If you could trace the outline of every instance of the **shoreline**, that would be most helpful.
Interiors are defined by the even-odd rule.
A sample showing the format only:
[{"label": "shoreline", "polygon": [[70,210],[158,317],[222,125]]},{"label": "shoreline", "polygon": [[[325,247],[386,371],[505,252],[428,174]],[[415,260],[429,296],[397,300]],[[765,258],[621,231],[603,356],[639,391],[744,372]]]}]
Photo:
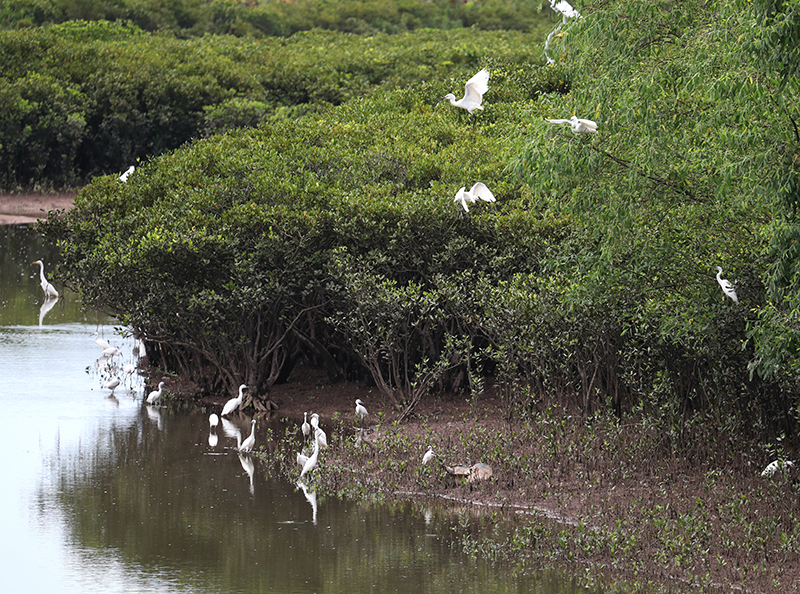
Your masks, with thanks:
[{"label": "shoreline", "polygon": [[0,194],[0,225],[32,224],[46,217],[48,211],[63,209],[67,210],[73,207],[77,191],[70,192],[38,193],[33,192],[13,194]]}]

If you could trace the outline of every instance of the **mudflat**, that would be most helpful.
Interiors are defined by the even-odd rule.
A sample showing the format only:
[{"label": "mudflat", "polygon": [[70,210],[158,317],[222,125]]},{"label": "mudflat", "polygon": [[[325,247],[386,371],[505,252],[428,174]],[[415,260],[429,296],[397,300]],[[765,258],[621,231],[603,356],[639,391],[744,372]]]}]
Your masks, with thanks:
[{"label": "mudflat", "polygon": [[39,219],[46,218],[47,212],[51,210],[66,209],[72,208],[77,192],[61,192],[44,194],[34,193],[0,194],[0,224],[4,225],[13,224],[33,224]]}]

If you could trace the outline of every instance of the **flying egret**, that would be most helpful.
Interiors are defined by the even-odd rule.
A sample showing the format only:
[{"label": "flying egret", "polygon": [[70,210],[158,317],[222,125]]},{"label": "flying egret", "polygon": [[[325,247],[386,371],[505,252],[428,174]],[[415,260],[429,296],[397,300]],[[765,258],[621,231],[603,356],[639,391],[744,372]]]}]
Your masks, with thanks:
[{"label": "flying egret", "polygon": [[355,410],[355,414],[359,419],[360,422],[365,417],[369,415],[361,400],[357,399],[355,402],[356,405]]},{"label": "flying egret", "polygon": [[319,441],[315,440],[313,452],[311,456],[307,458],[303,467],[301,471],[300,478],[301,478],[308,472],[309,472],[315,468],[317,464],[320,445]]},{"label": "flying egret", "polygon": [[553,124],[570,124],[573,132],[578,133],[597,133],[597,123],[591,120],[578,118],[574,115],[568,119],[547,119],[547,121]]},{"label": "flying egret", "polygon": [[473,131],[475,126],[476,118],[475,110],[482,110],[485,108],[481,105],[483,96],[488,90],[488,83],[490,75],[486,69],[482,69],[466,82],[465,87],[465,95],[460,99],[456,101],[455,94],[449,93],[443,98],[449,100],[452,106],[461,108],[466,110],[475,118],[473,121]]},{"label": "flying egret", "polygon": [[42,260],[38,260],[32,263],[40,265],[40,284],[45,295],[46,299],[54,298],[58,298],[58,293],[51,283],[48,282],[44,272],[44,264]]},{"label": "flying egret", "polygon": [[475,203],[479,198],[484,201],[489,202],[495,202],[496,200],[494,196],[487,186],[481,182],[478,182],[473,185],[471,189],[467,192],[465,187],[461,187],[455,196],[454,202],[460,203],[466,212],[469,212],[468,203]]},{"label": "flying egret", "polygon": [[728,280],[721,278],[722,270],[721,266],[717,266],[718,274],[717,272],[716,278],[724,293],[726,295],[732,299],[734,303],[738,304],[738,298],[734,288]]},{"label": "flying egret", "polygon": [[305,439],[309,436],[311,428],[308,422],[307,417],[307,412],[304,412],[304,421],[301,426],[301,429],[304,436]]},{"label": "flying egret", "polygon": [[428,449],[426,452],[423,457],[422,462],[423,465],[426,465],[434,456],[433,450],[431,446],[430,445]]},{"label": "flying egret", "polygon": [[158,386],[158,389],[151,392],[150,393],[147,398],[147,404],[155,404],[160,400],[162,396],[162,392],[165,382],[161,381]]},{"label": "flying egret", "polygon": [[772,477],[777,471],[786,472],[794,467],[794,463],[791,461],[786,461],[776,460],[767,465],[767,467],[762,471],[761,476],[764,477]]},{"label": "flying egret", "polygon": [[551,8],[558,13],[562,15],[563,22],[566,22],[568,18],[580,18],[581,15],[579,13],[570,3],[565,0],[560,0],[556,3],[555,0],[551,0]]},{"label": "flying egret", "polygon": [[123,182],[126,182],[128,178],[135,170],[135,166],[130,166],[124,173],[119,176],[119,180]]},{"label": "flying egret", "polygon": [[251,430],[251,434],[241,443],[239,447],[239,451],[245,453],[250,453],[255,445],[255,431],[256,421],[254,418],[251,422],[252,429]]},{"label": "flying egret", "polygon": [[238,396],[227,401],[223,408],[220,416],[224,416],[228,415],[238,408],[241,404],[243,399],[243,391],[248,388],[245,384],[241,384],[239,388],[239,392]]},{"label": "flying egret", "polygon": [[109,381],[102,386],[105,389],[110,389],[113,394],[114,389],[119,386],[121,382],[118,378],[113,378],[113,379]]},{"label": "flying egret", "polygon": [[220,418],[219,420],[219,416],[215,413],[212,413],[209,417],[209,422],[210,428],[215,429],[216,429],[219,424]]}]

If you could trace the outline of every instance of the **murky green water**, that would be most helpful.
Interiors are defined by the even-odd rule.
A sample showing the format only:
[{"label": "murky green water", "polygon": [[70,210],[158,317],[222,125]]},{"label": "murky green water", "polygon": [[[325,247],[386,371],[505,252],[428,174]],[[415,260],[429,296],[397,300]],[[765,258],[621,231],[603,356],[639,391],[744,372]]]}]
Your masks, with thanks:
[{"label": "murky green water", "polygon": [[[113,321],[93,312],[82,312],[78,297],[54,282],[62,295],[49,311],[40,314],[44,297],[33,260],[44,259],[50,279],[58,254],[48,248],[27,228],[0,226],[0,371],[0,398],[4,421],[0,436],[0,476],[4,477],[0,497],[0,565],[3,569],[3,592],[268,592],[309,593],[319,592],[482,593],[533,592],[543,594],[583,592],[570,583],[549,575],[517,576],[463,556],[450,546],[451,518],[404,505],[367,508],[308,493],[278,477],[269,477],[260,461],[241,457],[234,451],[236,430],[248,434],[249,419],[240,413],[210,436],[205,414],[142,406],[143,377],[122,373],[122,365],[136,362],[132,341],[114,333]],[[105,359],[92,335],[96,331],[123,354]],[[101,386],[115,376],[123,381],[113,394]],[[259,443],[264,443],[268,422],[258,424]],[[284,431],[277,420],[273,432]]]}]

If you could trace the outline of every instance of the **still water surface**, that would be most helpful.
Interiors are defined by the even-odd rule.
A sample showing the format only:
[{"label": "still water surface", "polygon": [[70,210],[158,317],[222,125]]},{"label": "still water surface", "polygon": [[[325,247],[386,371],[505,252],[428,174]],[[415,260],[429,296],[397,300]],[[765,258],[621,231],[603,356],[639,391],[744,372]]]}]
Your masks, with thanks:
[{"label": "still water surface", "polygon": [[[306,593],[318,592],[481,593],[532,592],[542,594],[589,592],[553,575],[519,576],[468,558],[450,547],[451,517],[408,505],[365,507],[304,492],[281,477],[268,477],[259,461],[237,456],[235,432],[249,433],[249,419],[240,413],[210,437],[206,413],[148,407],[142,405],[143,377],[121,373],[121,365],[136,361],[133,342],[115,332],[112,320],[82,309],[77,295],[65,291],[49,311],[42,313],[43,295],[33,260],[43,258],[50,278],[58,254],[44,246],[29,227],[0,227],[0,374],[0,399],[4,421],[0,436],[0,503],[2,590],[6,592],[267,592]],[[92,335],[96,331],[124,354],[104,359]],[[114,376],[123,381],[113,394],[101,386]],[[268,423],[261,422],[257,435],[263,445]],[[284,430],[277,420],[271,430],[280,435]]]}]

